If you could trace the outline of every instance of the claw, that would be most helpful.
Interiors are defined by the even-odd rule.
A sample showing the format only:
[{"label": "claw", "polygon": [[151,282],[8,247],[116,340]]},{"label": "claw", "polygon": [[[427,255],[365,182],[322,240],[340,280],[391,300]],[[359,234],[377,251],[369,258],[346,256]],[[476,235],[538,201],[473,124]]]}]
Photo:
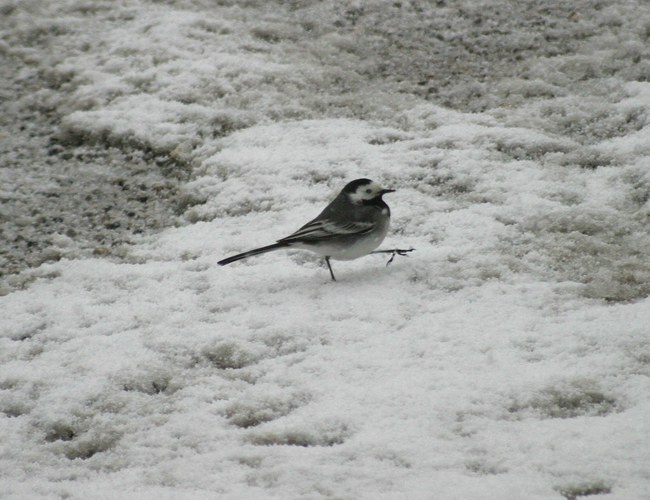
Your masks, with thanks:
[{"label": "claw", "polygon": [[412,248],[406,249],[400,249],[382,250],[371,252],[374,253],[390,253],[391,255],[390,259],[387,261],[386,266],[388,266],[394,259],[395,255],[406,256],[408,256],[406,254],[415,250],[415,249],[411,247]]}]

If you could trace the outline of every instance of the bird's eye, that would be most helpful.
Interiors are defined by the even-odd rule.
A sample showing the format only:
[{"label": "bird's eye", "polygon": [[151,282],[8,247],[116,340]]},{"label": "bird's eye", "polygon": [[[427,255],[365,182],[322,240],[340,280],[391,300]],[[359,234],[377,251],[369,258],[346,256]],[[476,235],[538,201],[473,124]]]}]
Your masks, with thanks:
[{"label": "bird's eye", "polygon": [[367,190],[366,188],[366,193],[369,194],[373,193],[372,192],[372,191],[369,187]]}]

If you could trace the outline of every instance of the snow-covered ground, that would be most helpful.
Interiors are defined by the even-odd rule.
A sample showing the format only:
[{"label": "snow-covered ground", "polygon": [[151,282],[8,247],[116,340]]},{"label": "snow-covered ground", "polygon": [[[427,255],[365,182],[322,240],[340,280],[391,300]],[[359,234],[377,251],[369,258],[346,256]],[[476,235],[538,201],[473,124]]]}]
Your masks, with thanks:
[{"label": "snow-covered ground", "polygon": [[[449,499],[650,499],[650,4],[644,1],[369,1],[283,2],[10,0],[0,4],[3,98],[1,248],[7,275],[0,299],[0,498]],[[221,268],[220,258],[282,238],[318,213],[348,180],[366,176],[398,190],[386,197],[394,216],[384,247],[417,248],[386,267],[385,255],[335,263],[336,283],[316,257],[300,252],[275,252]]]}]

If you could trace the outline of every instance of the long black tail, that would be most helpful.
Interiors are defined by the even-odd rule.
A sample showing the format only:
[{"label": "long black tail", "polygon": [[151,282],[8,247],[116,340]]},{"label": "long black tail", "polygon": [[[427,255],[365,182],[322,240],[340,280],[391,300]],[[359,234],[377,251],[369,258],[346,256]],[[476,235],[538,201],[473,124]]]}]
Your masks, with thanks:
[{"label": "long black tail", "polygon": [[218,262],[218,264],[223,266],[242,259],[261,254],[288,247],[290,245],[285,242],[283,243],[277,243],[255,249],[239,254],[229,257]]}]

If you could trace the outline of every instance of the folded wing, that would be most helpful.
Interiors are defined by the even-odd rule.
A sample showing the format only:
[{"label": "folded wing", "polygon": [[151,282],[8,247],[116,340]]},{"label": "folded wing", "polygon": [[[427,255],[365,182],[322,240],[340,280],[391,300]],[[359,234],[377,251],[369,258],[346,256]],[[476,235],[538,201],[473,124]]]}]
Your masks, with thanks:
[{"label": "folded wing", "polygon": [[327,219],[310,222],[292,234],[282,239],[278,240],[278,242],[288,243],[302,241],[326,240],[332,238],[349,235],[361,235],[372,231],[375,224],[371,222],[349,222],[344,224],[340,224]]}]

